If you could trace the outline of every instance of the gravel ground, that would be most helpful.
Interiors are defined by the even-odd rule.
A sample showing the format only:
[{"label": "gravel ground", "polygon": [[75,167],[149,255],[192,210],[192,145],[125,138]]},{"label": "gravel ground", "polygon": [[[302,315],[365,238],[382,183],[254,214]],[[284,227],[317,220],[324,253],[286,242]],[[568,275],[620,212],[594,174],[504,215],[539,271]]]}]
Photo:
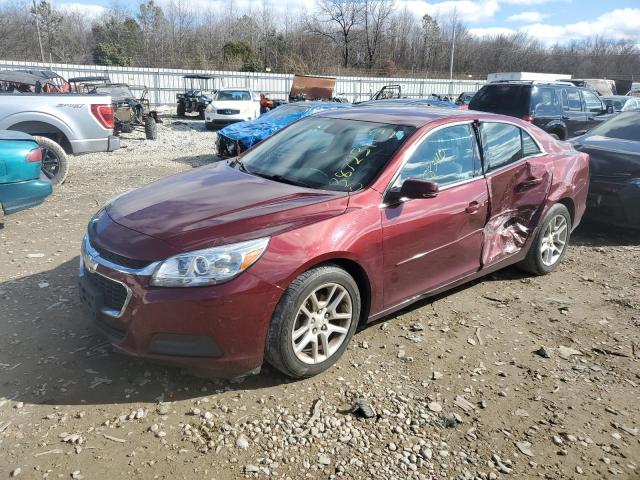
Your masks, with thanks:
[{"label": "gravel ground", "polygon": [[134,133],[123,140],[128,147],[113,153],[73,157],[69,179],[43,206],[6,217],[0,235],[0,478],[200,478],[204,479],[275,478],[493,479],[498,478],[640,478],[640,266],[640,234],[587,224],[578,228],[563,266],[547,277],[530,278],[511,268],[409,308],[357,333],[349,349],[335,367],[315,378],[293,382],[267,367],[257,376],[234,382],[195,378],[182,371],[116,354],[89,326],[77,298],[76,279],[80,241],[90,216],[112,196],[162,177],[214,161],[214,133],[203,131],[202,122],[168,120],[159,127],[159,141],[148,142]]}]

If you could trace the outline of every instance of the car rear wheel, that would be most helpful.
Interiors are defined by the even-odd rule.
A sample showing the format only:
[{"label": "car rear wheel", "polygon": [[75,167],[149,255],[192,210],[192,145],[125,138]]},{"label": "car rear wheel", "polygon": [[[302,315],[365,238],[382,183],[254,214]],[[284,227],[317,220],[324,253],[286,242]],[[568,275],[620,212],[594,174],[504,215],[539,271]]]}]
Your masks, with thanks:
[{"label": "car rear wheel", "polygon": [[551,272],[559,265],[565,254],[568,246],[571,232],[571,217],[567,208],[561,204],[556,204],[548,211],[524,261],[519,264],[519,267],[528,272],[537,275],[543,275]]},{"label": "car rear wheel", "polygon": [[38,136],[34,136],[34,138],[41,148],[43,160],[41,169],[45,176],[50,180],[53,185],[60,185],[66,180],[69,169],[68,158],[66,153],[60,145],[54,141],[46,137]]},{"label": "car rear wheel", "polygon": [[265,353],[267,361],[273,366],[288,376],[295,378],[303,378],[315,375],[327,369],[337,361],[346,349],[356,329],[361,309],[361,299],[359,290],[355,281],[345,270],[333,265],[326,265],[309,270],[298,277],[288,288],[277,306],[268,332]]},{"label": "car rear wheel", "polygon": [[184,117],[186,114],[185,109],[185,105],[182,103],[178,103],[177,106],[177,116],[180,117]]}]

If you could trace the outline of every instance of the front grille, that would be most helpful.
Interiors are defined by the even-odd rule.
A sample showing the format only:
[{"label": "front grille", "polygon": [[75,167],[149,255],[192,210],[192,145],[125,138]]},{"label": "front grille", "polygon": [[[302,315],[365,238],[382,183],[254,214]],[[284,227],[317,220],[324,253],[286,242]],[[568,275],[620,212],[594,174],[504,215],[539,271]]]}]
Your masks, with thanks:
[{"label": "front grille", "polygon": [[89,242],[92,248],[96,250],[100,256],[102,258],[123,267],[134,269],[141,269],[146,267],[152,263],[148,261],[131,259],[112,252],[106,250],[96,245],[91,239],[91,235],[89,235]]},{"label": "front grille", "polygon": [[240,110],[230,109],[218,109],[217,112],[217,114],[228,115],[233,115],[240,114]]},{"label": "front grille", "polygon": [[104,307],[120,312],[124,308],[127,298],[127,289],[120,283],[98,274],[85,270],[86,277],[91,283],[100,293],[102,297]]}]

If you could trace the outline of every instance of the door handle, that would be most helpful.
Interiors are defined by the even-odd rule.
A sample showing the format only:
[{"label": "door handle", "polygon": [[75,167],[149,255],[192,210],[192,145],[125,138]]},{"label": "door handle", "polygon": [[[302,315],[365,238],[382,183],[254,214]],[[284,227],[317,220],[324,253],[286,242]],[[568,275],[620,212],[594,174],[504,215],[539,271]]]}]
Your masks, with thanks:
[{"label": "door handle", "polygon": [[543,183],[543,178],[541,177],[537,177],[522,182],[517,185],[516,189],[518,192],[522,192],[532,188],[539,185]]},{"label": "door handle", "polygon": [[571,118],[568,116],[563,115],[561,118],[564,120],[568,120]]},{"label": "door handle", "polygon": [[465,212],[468,213],[473,214],[479,211],[480,207],[480,204],[476,201],[474,201],[470,203],[469,204],[465,209]]}]

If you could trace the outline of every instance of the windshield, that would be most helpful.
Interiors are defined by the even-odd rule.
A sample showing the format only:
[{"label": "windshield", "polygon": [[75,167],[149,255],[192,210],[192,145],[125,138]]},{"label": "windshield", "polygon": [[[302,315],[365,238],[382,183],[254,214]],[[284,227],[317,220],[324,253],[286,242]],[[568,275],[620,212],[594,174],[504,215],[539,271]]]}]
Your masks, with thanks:
[{"label": "windshield", "polygon": [[623,98],[603,98],[604,103],[608,106],[613,106],[614,110],[618,111],[622,109],[626,103],[627,99]]},{"label": "windshield", "polygon": [[589,131],[588,136],[593,136],[597,135],[610,138],[635,141],[640,141],[640,112],[624,112],[601,124]]},{"label": "windshield", "polygon": [[218,91],[216,95],[215,100],[222,101],[251,101],[251,95],[249,91],[239,90],[225,90],[223,91]]},{"label": "windshield", "polygon": [[283,182],[313,188],[338,191],[356,191],[364,188],[372,181],[402,144],[415,129],[412,127],[324,117],[307,117],[261,143],[242,157],[242,166],[250,173]]}]

